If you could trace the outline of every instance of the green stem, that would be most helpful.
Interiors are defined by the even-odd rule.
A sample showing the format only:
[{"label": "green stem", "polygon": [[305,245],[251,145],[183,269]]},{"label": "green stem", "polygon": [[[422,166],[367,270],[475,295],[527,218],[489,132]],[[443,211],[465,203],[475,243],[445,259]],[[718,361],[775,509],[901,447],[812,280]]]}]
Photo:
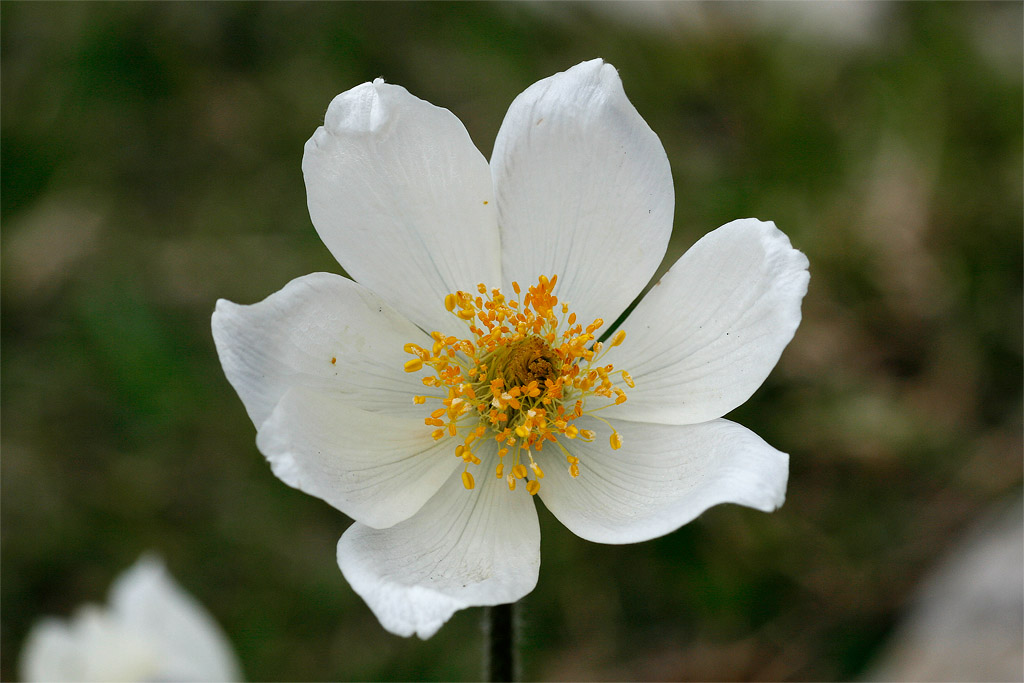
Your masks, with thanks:
[{"label": "green stem", "polygon": [[484,626],[486,643],[485,664],[487,680],[494,682],[511,682],[516,680],[516,603],[485,607],[485,617]]}]

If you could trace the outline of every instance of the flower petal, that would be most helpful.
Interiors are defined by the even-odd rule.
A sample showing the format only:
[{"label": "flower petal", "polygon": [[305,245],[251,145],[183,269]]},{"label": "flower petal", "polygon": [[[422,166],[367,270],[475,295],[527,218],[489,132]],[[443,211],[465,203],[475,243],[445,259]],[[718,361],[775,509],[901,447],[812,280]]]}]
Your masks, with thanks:
[{"label": "flower petal", "polygon": [[492,446],[487,457],[481,452],[482,464],[471,468],[477,479],[474,490],[464,490],[460,472],[455,473],[416,516],[391,528],[378,531],[356,523],[345,532],[338,545],[338,564],[353,589],[364,599],[386,630],[398,635],[430,638],[457,610],[472,606],[504,604],[520,599],[536,585],[540,562],[539,547],[540,533],[535,507],[524,486],[511,493],[503,481],[492,477],[497,458]]},{"label": "flower petal", "polygon": [[422,406],[414,406],[411,397],[424,389],[418,377],[405,372],[402,365],[411,357],[402,349],[410,341],[429,347],[431,340],[418,328],[361,285],[340,276],[326,273],[316,273],[296,279],[258,304],[245,306],[219,299],[212,321],[213,336],[226,376],[239,395],[257,428],[267,419],[286,391],[292,386],[310,386],[332,391],[368,411],[414,416],[422,414]]},{"label": "flower petal", "polygon": [[535,83],[514,100],[499,130],[491,160],[503,249],[502,260],[505,287],[516,279],[523,287],[536,282],[539,275],[559,274],[556,295],[568,303],[585,325],[599,316],[610,323],[632,302],[650,280],[664,255],[672,229],[674,194],[669,163],[660,141],[629,101],[614,67],[597,58]]},{"label": "flower petal", "polygon": [[422,418],[402,417],[360,410],[335,394],[302,387],[286,393],[271,416],[264,422],[257,435],[257,446],[269,461],[275,475],[291,486],[322,499],[359,522],[376,528],[389,527],[413,515],[435,494],[458,464],[452,439],[434,440]]},{"label": "flower petal", "polygon": [[800,323],[800,306],[809,282],[807,257],[791,247],[789,239],[770,222],[748,219],[733,221],[708,234],[691,247],[643,299],[621,327],[628,332],[624,345],[609,350],[607,358],[618,369],[630,371],[637,387],[627,391],[628,401],[616,408],[615,418],[669,424],[694,424],[722,416],[746,401],[768,376]]},{"label": "flower petal", "polygon": [[[590,444],[577,439],[567,446],[579,459],[580,476],[572,478],[563,464],[548,464],[539,494],[548,508],[571,532],[590,541],[613,544],[638,542],[664,535],[693,520],[710,506],[730,502],[769,512],[783,504],[788,474],[788,455],[775,450],[750,430],[730,421],[721,419],[697,425],[662,425],[610,420],[623,439],[622,449],[613,451],[607,440],[600,437]],[[599,434],[607,433],[607,428],[593,421]]]},{"label": "flower petal", "polygon": [[43,619],[34,626],[23,648],[20,665],[23,679],[30,681],[139,681],[146,680],[191,681],[232,681],[241,678],[238,663],[225,636],[203,607],[175,583],[159,559],[145,556],[119,577],[111,590],[109,609],[89,604],[80,608],[70,620]]},{"label": "flower petal", "polygon": [[27,637],[21,653],[19,667],[23,681],[46,683],[54,681],[124,681],[157,680],[163,675],[163,657],[159,646],[121,624],[100,607],[93,605],[85,605],[77,610],[69,621],[46,617],[35,624]]},{"label": "flower petal", "polygon": [[209,681],[232,681],[241,679],[237,660],[223,632],[201,605],[175,583],[160,560],[151,556],[144,556],[115,582],[112,588],[110,601],[113,614],[128,631],[139,634],[160,648],[162,665],[161,678],[167,680]]},{"label": "flower petal", "polygon": [[324,243],[350,276],[375,292],[426,331],[464,331],[462,324],[443,309],[443,296],[457,290],[474,291],[477,282],[497,286],[500,281],[500,250],[492,188],[487,162],[473,144],[464,126],[451,112],[414,97],[403,88],[376,80],[338,95],[329,106],[324,123],[307,142],[302,164],[311,219]]}]

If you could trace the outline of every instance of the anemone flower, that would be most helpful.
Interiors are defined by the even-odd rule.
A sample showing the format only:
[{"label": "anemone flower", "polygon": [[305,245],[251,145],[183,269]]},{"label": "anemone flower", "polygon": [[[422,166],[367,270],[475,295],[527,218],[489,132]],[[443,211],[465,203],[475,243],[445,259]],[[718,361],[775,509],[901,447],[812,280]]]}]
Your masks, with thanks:
[{"label": "anemone flower", "polygon": [[672,532],[711,506],[728,501],[770,512],[784,501],[789,457],[723,416],[741,404],[762,384],[797,328],[808,281],[807,260],[773,224],[751,219],[733,221],[700,239],[643,298],[615,331],[608,329],[647,286],[663,258],[673,225],[674,195],[669,164],[661,143],[626,97],[615,68],[595,59],[535,83],[514,100],[501,126],[489,165],[456,116],[379,79],[338,95],[305,148],[303,165],[310,215],[321,239],[352,279],[321,272],[298,278],[260,303],[243,307],[221,299],[213,316],[213,335],[224,370],[257,428],[257,446],[283,482],[326,501],[355,520],[338,543],[338,562],[346,579],[391,633],[429,638],[459,608],[514,602],[535,588],[540,564],[536,495],[575,535],[601,543],[634,543]]},{"label": "anemone flower", "polygon": [[109,606],[88,605],[81,607],[69,622],[49,617],[37,623],[30,632],[22,652],[20,664],[23,679],[29,681],[240,681],[240,669],[227,639],[203,607],[176,584],[160,560],[153,556],[145,556],[117,579],[111,589]]}]

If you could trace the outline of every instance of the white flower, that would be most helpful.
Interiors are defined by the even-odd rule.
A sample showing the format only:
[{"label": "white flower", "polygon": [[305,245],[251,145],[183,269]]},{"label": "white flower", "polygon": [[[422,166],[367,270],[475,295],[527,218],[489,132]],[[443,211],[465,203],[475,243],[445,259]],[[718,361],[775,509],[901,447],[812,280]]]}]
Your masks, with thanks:
[{"label": "white flower", "polygon": [[32,628],[23,650],[20,663],[22,678],[27,681],[232,681],[240,680],[240,670],[230,645],[214,621],[198,602],[176,584],[158,558],[145,556],[117,579],[111,589],[108,607],[85,605],[68,621],[52,618],[43,619]]},{"label": "white flower", "polygon": [[515,99],[504,121],[489,165],[455,116],[379,79],[337,95],[305,149],[303,165],[311,217],[322,240],[355,281],[322,272],[299,278],[258,304],[243,306],[220,300],[213,318],[213,334],[224,370],[258,429],[257,444],[281,480],[326,501],[356,520],[338,542],[341,571],[390,632],[429,638],[458,608],[513,602],[533,590],[539,571],[539,527],[531,494],[538,494],[553,514],[578,536],[607,544],[636,542],[669,533],[718,503],[734,502],[770,512],[784,501],[789,457],[723,416],[746,400],[766,378],[800,322],[800,303],[808,284],[807,260],[773,224],[750,219],[728,223],[696,243],[647,295],[603,347],[593,343],[646,286],[664,256],[672,225],[674,197],[669,165],[661,143],[627,99],[615,68],[595,59],[536,83]]}]

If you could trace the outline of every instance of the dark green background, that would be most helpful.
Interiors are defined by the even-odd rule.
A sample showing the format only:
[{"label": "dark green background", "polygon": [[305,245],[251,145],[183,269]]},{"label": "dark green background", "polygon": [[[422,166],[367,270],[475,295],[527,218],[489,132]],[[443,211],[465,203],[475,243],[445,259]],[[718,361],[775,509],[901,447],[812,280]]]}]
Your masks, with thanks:
[{"label": "dark green background", "polygon": [[103,600],[112,578],[148,549],[159,550],[180,582],[210,609],[235,643],[249,679],[471,679],[479,676],[479,609],[460,613],[429,642],[397,638],[383,631],[337,570],[334,545],[349,521],[329,506],[279,483],[254,446],[254,429],[219,368],[208,321],[218,296],[249,304],[314,270],[339,270],[309,224],[300,166],[302,149],[335,94],[378,75],[458,114],[486,156],[512,97],[538,79],[598,55],[618,66],[628,95],[666,146],[676,185],[675,231],[665,267],[703,233],[737,217],[773,219],[810,258],[812,278],[801,329],[764,387],[732,416],[793,457],[787,504],[773,515],[725,505],[665,538],[633,546],[602,546],[579,540],[544,512],[540,585],[525,601],[524,675],[540,679],[836,679],[860,675],[886,641],[917,581],[970,523],[994,503],[1018,495],[1021,487],[1022,88],[1020,3],[871,4],[875,20],[860,37],[844,38],[800,19],[807,6],[699,5],[676,7],[674,20],[645,25],[623,17],[639,8],[512,4],[4,4],[0,8],[2,64],[2,678],[12,679],[23,638],[34,619]]}]

